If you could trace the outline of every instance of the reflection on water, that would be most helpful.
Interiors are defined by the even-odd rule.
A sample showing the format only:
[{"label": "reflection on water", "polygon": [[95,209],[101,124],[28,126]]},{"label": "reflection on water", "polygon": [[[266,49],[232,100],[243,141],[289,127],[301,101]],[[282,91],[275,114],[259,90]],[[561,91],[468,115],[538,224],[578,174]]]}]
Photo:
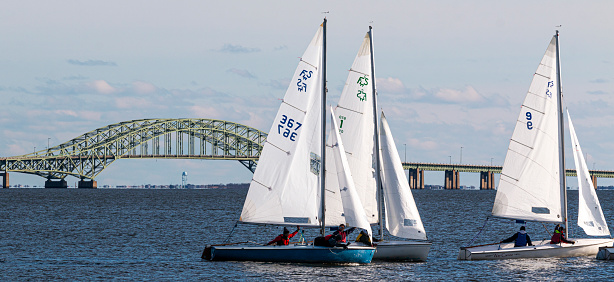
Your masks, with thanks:
[{"label": "reflection on water", "polygon": [[[605,280],[614,274],[614,262],[598,261],[591,257],[552,259],[534,259],[491,261],[460,261],[456,259],[459,247],[468,244],[483,225],[492,208],[495,191],[413,191],[429,238],[433,243],[427,263],[402,263],[376,262],[366,265],[324,265],[245,262],[210,262],[199,259],[205,244],[221,243],[227,236],[240,214],[246,190],[150,190],[2,189],[0,193],[0,267],[4,281],[29,279],[34,280],[66,279],[75,280],[198,280],[215,278],[229,280],[330,280],[334,279],[373,280],[389,279],[418,281],[447,280]],[[239,225],[235,231],[234,241],[267,242],[281,232],[281,228],[273,226]],[[475,244],[490,243],[512,236],[519,228],[513,222],[490,219]],[[614,191],[597,191],[607,219],[614,219]],[[526,228],[533,240],[550,239],[547,230],[540,224],[530,223]],[[569,217],[576,220],[577,190],[569,193]],[[571,231],[573,237],[582,237],[584,233],[573,223]],[[316,229],[305,231],[306,240],[311,240],[318,234]],[[554,227],[547,224],[549,232]]]}]

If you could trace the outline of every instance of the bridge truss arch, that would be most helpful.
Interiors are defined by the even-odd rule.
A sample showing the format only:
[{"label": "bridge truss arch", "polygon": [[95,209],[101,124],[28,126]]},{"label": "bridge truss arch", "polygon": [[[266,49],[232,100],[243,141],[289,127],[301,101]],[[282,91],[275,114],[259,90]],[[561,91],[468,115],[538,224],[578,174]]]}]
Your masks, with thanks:
[{"label": "bridge truss arch", "polygon": [[143,119],[127,121],[109,125],[86,133],[73,139],[54,147],[24,155],[0,159],[0,171],[32,174],[51,179],[64,179],[68,174],[82,179],[93,179],[116,160],[133,158],[191,159],[237,160],[253,173],[267,134],[259,130],[240,124],[222,120],[181,118],[183,119]]}]

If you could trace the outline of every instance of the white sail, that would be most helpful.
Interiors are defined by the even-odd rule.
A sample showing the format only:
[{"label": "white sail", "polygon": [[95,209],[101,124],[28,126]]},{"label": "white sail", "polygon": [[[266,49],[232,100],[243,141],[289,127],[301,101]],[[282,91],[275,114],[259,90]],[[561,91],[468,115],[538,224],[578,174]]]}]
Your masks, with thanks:
[{"label": "white sail", "polygon": [[534,76],[530,87],[522,106],[510,143],[502,171],[492,212],[494,216],[513,219],[559,223],[564,222],[563,207],[560,178],[565,169],[561,165],[559,152],[561,144],[559,140],[558,111],[558,83],[556,73],[556,38],[553,37]]},{"label": "white sail", "polygon": [[585,232],[588,236],[609,236],[610,233],[605,219],[597,196],[580,146],[569,112],[567,112],[570,133],[572,144],[572,148],[577,175],[579,189],[578,224]]},{"label": "white sail", "polygon": [[[339,128],[339,132],[345,146],[346,154],[355,186],[370,223],[378,223],[378,212],[375,175],[375,156],[373,112],[373,101],[374,97],[371,84],[374,82],[371,76],[370,39],[367,33],[350,70],[342,93],[335,111],[335,118]],[[327,186],[330,191],[336,191],[335,186],[339,184],[327,182]],[[329,207],[327,203],[327,223],[329,218]]]},{"label": "white sail", "polygon": [[380,139],[382,172],[381,176],[384,193],[384,198],[386,222],[386,229],[394,236],[412,239],[427,239],[426,233],[404,172],[400,158],[388,124],[383,112],[382,111]]},{"label": "white sail", "polygon": [[332,150],[333,154],[327,156],[327,158],[335,158],[335,163],[339,190],[342,201],[345,220],[348,226],[357,227],[366,230],[371,238],[372,234],[371,226],[367,219],[364,208],[354,186],[353,176],[350,172],[348,161],[345,152],[344,147],[335,118],[335,113],[331,107],[331,132],[330,136],[332,145]]},{"label": "white sail", "polygon": [[319,226],[319,180],[321,145],[321,104],[322,76],[321,69],[322,63],[323,29],[321,25],[302,57],[291,81],[265,143],[245,201],[240,220],[241,222],[311,226]]}]

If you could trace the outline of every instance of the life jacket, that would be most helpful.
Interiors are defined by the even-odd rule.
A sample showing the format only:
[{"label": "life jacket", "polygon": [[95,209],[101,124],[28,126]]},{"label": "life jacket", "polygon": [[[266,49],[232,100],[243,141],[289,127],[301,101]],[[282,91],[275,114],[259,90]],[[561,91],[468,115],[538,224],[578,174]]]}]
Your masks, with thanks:
[{"label": "life jacket", "polygon": [[527,244],[527,233],[525,232],[519,231],[515,242],[515,246],[526,246]]},{"label": "life jacket", "polygon": [[563,234],[557,230],[553,235],[551,239],[550,244],[558,244],[562,242]]}]

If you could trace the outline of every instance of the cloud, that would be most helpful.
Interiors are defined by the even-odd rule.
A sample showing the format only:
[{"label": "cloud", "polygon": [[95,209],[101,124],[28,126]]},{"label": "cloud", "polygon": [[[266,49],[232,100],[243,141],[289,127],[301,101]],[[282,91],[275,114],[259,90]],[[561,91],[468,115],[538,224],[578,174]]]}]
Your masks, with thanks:
[{"label": "cloud", "polygon": [[273,89],[284,90],[288,88],[290,83],[290,79],[280,79],[278,80],[271,80],[267,83],[262,83],[261,85],[269,87]]},{"label": "cloud", "polygon": [[225,44],[219,49],[213,51],[228,53],[248,53],[259,52],[262,51],[258,48],[252,48],[244,47],[240,45],[226,44]]},{"label": "cloud", "polygon": [[588,94],[597,95],[603,95],[608,94],[610,93],[601,90],[598,90],[594,91],[587,91]]},{"label": "cloud", "polygon": [[146,82],[140,81],[136,81],[132,83],[133,90],[137,93],[140,94],[147,94],[156,92],[157,88],[157,87],[152,84]]},{"label": "cloud", "polygon": [[256,76],[246,70],[237,69],[235,68],[230,68],[232,69],[228,69],[227,72],[235,74],[245,78],[254,79],[256,78]]},{"label": "cloud", "polygon": [[117,89],[107,83],[106,81],[102,80],[97,80],[91,82],[87,84],[90,88],[94,89],[97,92],[103,94],[109,94],[117,92]]},{"label": "cloud", "polygon": [[465,89],[460,90],[443,88],[444,89],[437,89],[434,94],[435,98],[441,101],[453,103],[467,103],[482,102],[485,100],[483,96],[477,92],[474,88],[470,86],[466,86]]},{"label": "cloud", "polygon": [[81,66],[117,66],[117,64],[116,63],[111,61],[93,60],[80,61],[80,60],[69,59],[67,61],[69,64]]},{"label": "cloud", "polygon": [[407,89],[401,80],[397,78],[387,77],[389,78],[376,78],[377,80],[376,84],[377,86],[378,91],[384,92],[397,93],[403,93],[407,91]]},{"label": "cloud", "polygon": [[592,80],[589,82],[594,83],[605,83],[610,82],[606,79],[600,78]]},{"label": "cloud", "polygon": [[275,46],[274,51],[279,51],[288,49],[289,48],[285,45],[281,45],[281,46],[276,47]]}]

